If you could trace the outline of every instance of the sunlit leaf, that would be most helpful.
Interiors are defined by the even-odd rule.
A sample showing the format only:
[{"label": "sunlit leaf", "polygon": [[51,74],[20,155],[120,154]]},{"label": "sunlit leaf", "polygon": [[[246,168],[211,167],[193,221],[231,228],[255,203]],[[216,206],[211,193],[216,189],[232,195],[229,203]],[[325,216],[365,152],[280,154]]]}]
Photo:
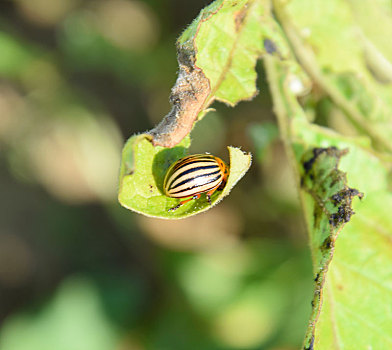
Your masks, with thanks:
[{"label": "sunlit leaf", "polygon": [[[151,132],[153,144],[173,146],[173,138],[186,129],[189,133],[198,115],[204,115],[204,109],[216,99],[233,105],[240,101],[252,98],[256,93],[256,79],[257,75],[255,69],[257,59],[266,50],[263,40],[264,34],[259,24],[268,5],[265,1],[218,1],[214,2],[200,13],[199,17],[186,29],[177,42],[180,67],[180,74],[172,93],[173,109],[160,125]],[[171,214],[167,214],[167,210],[174,206],[175,200],[157,195],[154,201],[147,200],[146,194],[140,195],[139,182],[125,187],[122,172],[119,199],[123,206],[149,216],[172,218],[186,217],[209,208],[197,202],[190,210],[188,205],[183,207]],[[230,153],[231,173],[226,188],[221,194],[225,196],[250,165],[250,157],[237,168],[235,151]],[[161,169],[154,168],[151,172],[151,167],[141,170],[147,180],[145,186],[155,186],[152,181],[154,177],[162,181],[156,174],[168,167]],[[150,164],[138,160],[139,155],[135,151],[134,159],[140,169]],[[150,192],[162,193],[162,186],[158,183],[157,189],[149,187]],[[134,142],[136,136],[130,139],[125,147],[124,152],[129,154],[129,145]],[[164,151],[156,147],[155,153]],[[220,196],[216,196],[213,202],[217,202]],[[135,200],[131,205],[130,197]],[[179,143],[176,147],[185,147]],[[167,154],[171,154],[171,150],[166,150]],[[182,215],[185,210],[188,215]],[[209,80],[207,85],[205,79]],[[237,174],[241,174],[237,179]],[[164,139],[160,136],[165,135]]]},{"label": "sunlit leaf", "polygon": [[[350,2],[341,0],[321,1],[294,0],[286,3],[280,0],[274,0],[275,6],[279,19],[292,46],[299,60],[312,79],[328,94],[337,106],[343,110],[346,116],[357,129],[359,133],[369,136],[377,149],[392,152],[392,145],[390,141],[392,134],[392,124],[389,119],[392,112],[392,92],[390,80],[386,74],[381,78],[387,82],[380,83],[379,79],[380,73],[375,73],[373,67],[380,67],[385,64],[384,71],[390,70],[389,55],[387,51],[376,53],[382,40],[367,28],[378,28],[376,32],[389,33],[388,13],[380,17],[375,14],[382,12],[375,1],[371,3],[363,2],[370,9],[366,11],[361,4],[360,11],[356,3],[351,7]],[[359,35],[358,25],[362,26],[363,36]],[[365,52],[372,54],[366,58]],[[383,54],[383,58],[378,57]]]},{"label": "sunlit leaf", "polygon": [[[392,304],[392,295],[388,278],[392,273],[392,256],[390,243],[392,239],[392,222],[385,210],[391,206],[391,196],[388,174],[391,168],[391,159],[373,151],[366,139],[345,137],[325,128],[310,124],[306,119],[303,109],[291,95],[287,82],[287,68],[276,60],[268,59],[266,63],[274,99],[283,131],[291,136],[287,149],[294,159],[293,165],[301,180],[301,187],[300,191],[307,222],[313,259],[315,280],[315,294],[312,302],[313,310],[304,345],[304,349],[361,348],[376,348],[382,349],[391,347],[391,339],[388,331],[392,326],[392,315],[385,311],[385,305]],[[363,197],[359,190],[365,194],[360,202],[356,197]]]}]

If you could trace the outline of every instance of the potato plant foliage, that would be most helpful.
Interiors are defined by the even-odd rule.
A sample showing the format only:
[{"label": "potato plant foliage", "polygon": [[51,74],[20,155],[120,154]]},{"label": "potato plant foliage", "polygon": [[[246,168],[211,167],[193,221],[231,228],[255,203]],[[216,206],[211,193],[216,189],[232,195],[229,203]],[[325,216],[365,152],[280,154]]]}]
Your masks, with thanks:
[{"label": "potato plant foliage", "polygon": [[[182,34],[177,42],[179,75],[171,94],[172,110],[156,128],[147,133],[131,137],[124,147],[120,175],[119,200],[122,205],[145,215],[168,219],[183,218],[209,209],[209,205],[199,200],[172,212],[166,211],[178,202],[163,195],[162,184],[164,174],[170,163],[184,156],[190,143],[189,134],[194,124],[208,112],[207,108],[216,100],[234,107],[240,101],[252,99],[256,94],[256,61],[261,59],[266,74],[281,138],[297,182],[297,188],[307,225],[309,244],[313,258],[314,286],[313,307],[303,345],[303,349],[392,349],[392,314],[389,309],[392,304],[392,215],[391,169],[392,158],[392,51],[388,41],[392,30],[392,11],[384,0],[363,0],[360,7],[354,0],[273,0],[217,0],[207,6]],[[221,200],[247,171],[251,162],[250,155],[237,148],[229,147],[231,173],[225,190],[212,198],[214,204]],[[321,102],[329,108],[316,109]]]}]

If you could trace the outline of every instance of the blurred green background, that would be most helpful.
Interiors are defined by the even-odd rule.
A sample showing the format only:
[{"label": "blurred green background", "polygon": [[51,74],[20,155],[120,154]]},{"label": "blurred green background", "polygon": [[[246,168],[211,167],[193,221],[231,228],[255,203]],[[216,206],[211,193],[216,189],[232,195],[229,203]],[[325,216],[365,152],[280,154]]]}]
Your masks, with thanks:
[{"label": "blurred green background", "polygon": [[305,230],[293,179],[280,142],[262,66],[258,66],[260,94],[251,102],[241,103],[233,109],[220,104],[194,128],[191,152],[209,152],[228,160],[226,145],[240,146],[254,154],[253,167],[223,203],[204,214],[174,222],[147,218],[130,212],[119,206],[116,200],[118,167],[123,142],[132,134],[150,129],[170,110],[169,96],[177,71],[175,39],[209,1],[193,0],[103,0],[99,1],[77,0],[1,0],[0,8],[0,350],[89,350],[264,349],[285,350],[298,348],[302,341],[311,307],[312,271]]}]

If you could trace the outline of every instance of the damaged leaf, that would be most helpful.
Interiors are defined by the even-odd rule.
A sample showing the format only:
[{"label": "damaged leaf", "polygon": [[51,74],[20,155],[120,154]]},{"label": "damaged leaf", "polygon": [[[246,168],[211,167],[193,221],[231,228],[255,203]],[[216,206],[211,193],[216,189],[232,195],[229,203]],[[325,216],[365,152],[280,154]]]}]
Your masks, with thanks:
[{"label": "damaged leaf", "polygon": [[[160,187],[161,176],[173,158],[178,159],[179,153],[185,154],[190,141],[184,141],[196,122],[205,114],[212,102],[218,100],[233,106],[241,100],[251,99],[257,93],[256,84],[256,63],[261,54],[268,52],[271,45],[280,46],[279,37],[272,31],[264,29],[260,25],[269,9],[269,3],[265,1],[251,1],[247,0],[233,1],[217,0],[202,10],[200,14],[183,33],[177,42],[177,54],[179,65],[179,74],[171,93],[172,109],[156,127],[143,136],[132,136],[124,148],[120,176],[120,184],[119,199],[121,204],[127,208],[149,216],[172,218],[186,217],[208,209],[208,206],[197,201],[181,208],[169,215],[166,210],[176,204],[174,199],[163,196]],[[250,157],[230,147],[230,175],[226,188],[230,189],[244,174],[250,165]],[[139,181],[134,182],[129,179],[138,177],[128,173],[123,170],[131,167],[123,162],[129,162],[130,157],[138,167],[138,174],[143,174]],[[152,156],[158,154],[163,159],[152,166]],[[146,151],[137,148],[142,137],[144,138],[143,147]],[[223,196],[219,195],[212,198],[214,204]],[[263,38],[269,36],[270,44],[265,45]],[[143,185],[142,179],[149,179]],[[228,194],[225,188],[222,195]],[[271,42],[276,37],[277,43]],[[141,155],[146,159],[138,159]],[[267,16],[266,21],[272,21]]]},{"label": "damaged leaf", "polygon": [[390,329],[392,329],[392,316],[385,312],[385,305],[392,304],[392,299],[390,278],[385,276],[392,276],[392,218],[387,212],[391,205],[392,196],[389,175],[392,168],[391,157],[378,153],[373,150],[368,139],[347,137],[309,122],[304,109],[293,95],[289,85],[290,72],[298,68],[296,61],[291,63],[295,68],[289,68],[288,61],[284,63],[274,57],[266,57],[265,63],[276,112],[289,156],[292,162],[293,170],[298,175],[298,187],[308,229],[310,245],[312,255],[315,287],[311,314],[304,342],[303,349],[346,349],[353,348],[364,349],[369,348],[386,349],[391,347]]}]

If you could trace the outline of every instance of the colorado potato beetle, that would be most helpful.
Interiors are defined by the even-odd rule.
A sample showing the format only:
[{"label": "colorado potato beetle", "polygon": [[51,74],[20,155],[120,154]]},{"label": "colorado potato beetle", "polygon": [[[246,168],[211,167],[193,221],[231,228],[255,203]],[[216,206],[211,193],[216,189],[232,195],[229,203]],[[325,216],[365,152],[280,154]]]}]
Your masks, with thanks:
[{"label": "colorado potato beetle", "polygon": [[163,186],[165,195],[169,197],[181,199],[191,197],[182,201],[176,206],[168,210],[173,211],[177,209],[182,205],[193,199],[199,199],[202,193],[206,193],[206,197],[211,206],[211,195],[217,190],[222,190],[226,184],[229,173],[229,167],[219,158],[209,154],[197,154],[195,155],[190,155],[180,159],[171,165],[168,170],[165,177]]}]

